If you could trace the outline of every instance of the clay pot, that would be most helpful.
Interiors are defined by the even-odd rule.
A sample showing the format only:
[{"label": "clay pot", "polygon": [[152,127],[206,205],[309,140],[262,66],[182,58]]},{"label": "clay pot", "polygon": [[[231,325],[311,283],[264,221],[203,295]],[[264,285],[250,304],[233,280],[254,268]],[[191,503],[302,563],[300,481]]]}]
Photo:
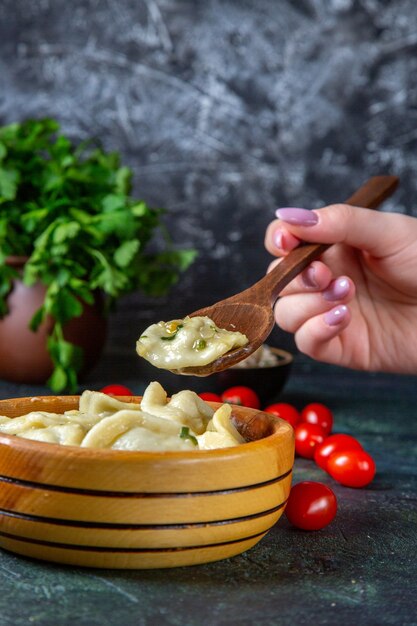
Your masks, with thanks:
[{"label": "clay pot", "polygon": [[[47,349],[47,337],[51,333],[54,323],[51,318],[45,320],[35,333],[29,329],[29,322],[38,308],[42,305],[46,289],[41,283],[28,287],[19,280],[15,280],[11,291],[8,296],[8,314],[0,320],[0,378],[19,383],[41,384],[46,382],[53,370],[53,365]],[[85,373],[95,365],[103,349],[106,337],[107,325],[103,310],[103,299],[99,292],[93,305],[84,304],[83,314],[67,323],[64,328],[64,338],[83,349],[84,363],[81,375]],[[6,262],[19,269],[23,268],[26,258],[22,257],[10,257]]]}]

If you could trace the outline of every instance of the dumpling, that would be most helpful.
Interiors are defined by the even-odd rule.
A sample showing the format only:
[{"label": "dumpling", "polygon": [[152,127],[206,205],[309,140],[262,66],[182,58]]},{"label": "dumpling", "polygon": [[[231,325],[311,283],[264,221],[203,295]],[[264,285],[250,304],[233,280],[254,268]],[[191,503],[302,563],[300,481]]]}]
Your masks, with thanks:
[{"label": "dumpling", "polygon": [[62,414],[39,411],[34,411],[26,415],[14,418],[0,417],[0,432],[39,441],[64,445],[73,445],[89,448],[153,451],[209,449],[238,445],[244,441],[230,420],[231,412],[231,405],[222,405],[216,412],[194,392],[187,390],[181,391],[168,399],[166,392],[158,382],[152,382],[145,390],[141,404],[137,403],[124,402],[102,393],[90,391],[84,391],[80,398],[79,410],[69,410]]},{"label": "dumpling", "polygon": [[166,392],[158,382],[151,382],[146,389],[142,398],[141,407],[143,411],[178,423],[189,427],[196,433],[202,433],[206,428],[207,424],[215,412],[211,407],[194,392],[187,390],[180,391],[176,394],[168,401]]},{"label": "dumpling", "polygon": [[139,338],[136,345],[137,353],[158,368],[174,370],[181,370],[188,367],[207,365],[234,348],[242,347],[248,343],[248,338],[243,334],[237,331],[231,331],[217,327],[213,320],[206,316],[193,316],[182,319],[156,323],[149,326]]},{"label": "dumpling", "polygon": [[245,442],[243,438],[231,422],[231,405],[225,404],[217,409],[205,432],[197,437],[198,443],[200,449],[211,449],[235,446]]}]

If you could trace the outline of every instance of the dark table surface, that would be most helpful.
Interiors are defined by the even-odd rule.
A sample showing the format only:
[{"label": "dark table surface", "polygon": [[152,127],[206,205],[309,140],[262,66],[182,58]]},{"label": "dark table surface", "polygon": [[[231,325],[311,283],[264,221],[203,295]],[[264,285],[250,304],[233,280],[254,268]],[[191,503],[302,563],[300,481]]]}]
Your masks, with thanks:
[{"label": "dark table surface", "polygon": [[[128,571],[83,569],[39,562],[0,551],[0,626],[20,626],[24,624],[95,626],[122,625],[195,626],[318,624],[368,626],[417,624],[416,598],[417,594],[417,377],[360,373],[304,361],[295,364],[292,375],[279,399],[292,402],[300,408],[311,401],[323,401],[334,411],[335,431],[355,434],[377,461],[377,476],[369,488],[357,490],[338,486],[310,461],[296,459],[294,482],[307,479],[323,481],[333,488],[338,498],[339,508],[335,521],[327,528],[314,533],[298,531],[290,527],[284,516],[259,544],[246,553],[231,559],[205,565],[165,570]],[[43,393],[45,389],[0,382],[0,398]],[[87,382],[91,389],[109,382],[108,370],[101,368]],[[138,379],[125,381],[139,394],[143,389],[143,384]]]}]

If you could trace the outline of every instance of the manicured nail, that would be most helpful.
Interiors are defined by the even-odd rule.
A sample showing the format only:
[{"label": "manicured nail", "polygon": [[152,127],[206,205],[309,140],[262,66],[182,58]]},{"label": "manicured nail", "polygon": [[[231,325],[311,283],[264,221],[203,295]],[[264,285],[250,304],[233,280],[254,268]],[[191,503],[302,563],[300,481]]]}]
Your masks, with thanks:
[{"label": "manicured nail", "polygon": [[273,234],[274,245],[278,248],[282,250],[283,250],[285,245],[284,238],[282,230],[278,230]]},{"label": "manicured nail", "polygon": [[334,308],[327,312],[324,316],[324,320],[327,325],[332,326],[336,326],[342,323],[345,319],[348,313],[348,309],[346,305],[341,305]]},{"label": "manicured nail", "polygon": [[335,301],[343,299],[348,293],[350,288],[349,281],[346,277],[340,277],[331,282],[330,286],[323,292],[323,296],[326,300],[331,301]]},{"label": "manicured nail", "polygon": [[277,217],[285,222],[295,225],[304,226],[312,226],[318,223],[318,215],[311,210],[302,208],[290,207],[284,207],[277,209],[275,213]]},{"label": "manicured nail", "polygon": [[318,285],[315,274],[315,269],[312,265],[305,270],[304,271],[301,276],[303,282],[306,287],[311,288],[316,288],[319,286]]}]

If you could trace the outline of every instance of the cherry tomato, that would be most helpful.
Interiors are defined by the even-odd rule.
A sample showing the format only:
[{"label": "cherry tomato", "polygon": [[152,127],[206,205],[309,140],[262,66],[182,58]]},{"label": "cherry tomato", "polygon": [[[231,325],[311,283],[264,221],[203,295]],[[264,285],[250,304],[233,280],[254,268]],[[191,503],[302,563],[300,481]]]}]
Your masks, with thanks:
[{"label": "cherry tomato", "polygon": [[301,422],[295,427],[295,451],[300,456],[311,459],[313,458],[316,446],[320,444],[325,440],[326,434],[322,427],[316,424],[305,423]]},{"label": "cherry tomato", "polygon": [[311,403],[305,406],[301,412],[301,421],[306,422],[312,424],[317,424],[321,426],[325,431],[326,435],[330,433],[332,429],[333,425],[333,417],[332,413],[329,408],[324,405],[320,403]]},{"label": "cherry tomato", "polygon": [[278,403],[267,406],[264,410],[265,412],[270,413],[285,420],[290,423],[293,428],[297,425],[300,420],[300,415],[295,407],[287,403]]},{"label": "cherry tomato", "polygon": [[260,401],[258,395],[251,388],[244,386],[235,386],[227,389],[223,392],[221,397],[222,401],[227,403],[240,405],[256,409],[260,409]]},{"label": "cherry tomato", "polygon": [[222,400],[221,396],[215,393],[211,392],[203,392],[198,394],[200,398],[201,398],[206,401],[211,402],[222,402]]},{"label": "cherry tomato", "polygon": [[127,387],[123,385],[117,384],[110,384],[100,389],[100,392],[104,393],[108,395],[117,396],[130,396],[134,395],[132,391]]},{"label": "cherry tomato", "polygon": [[327,463],[327,470],[334,479],[345,486],[357,488],[363,487],[369,484],[374,478],[376,471],[376,466],[374,461],[370,455],[363,450],[352,449],[333,453],[330,456]]},{"label": "cherry tomato", "polygon": [[299,483],[292,487],[288,501],[285,510],[285,514],[290,523],[296,527],[305,530],[320,530],[329,524],[335,517],[337,510],[337,502],[336,497],[333,491],[323,483],[310,481],[305,481]]},{"label": "cherry tomato", "polygon": [[318,466],[327,471],[327,463],[331,453],[344,451],[352,449],[362,449],[362,447],[358,440],[349,435],[343,434],[335,434],[326,437],[322,444],[316,446],[314,453],[314,459]]}]

